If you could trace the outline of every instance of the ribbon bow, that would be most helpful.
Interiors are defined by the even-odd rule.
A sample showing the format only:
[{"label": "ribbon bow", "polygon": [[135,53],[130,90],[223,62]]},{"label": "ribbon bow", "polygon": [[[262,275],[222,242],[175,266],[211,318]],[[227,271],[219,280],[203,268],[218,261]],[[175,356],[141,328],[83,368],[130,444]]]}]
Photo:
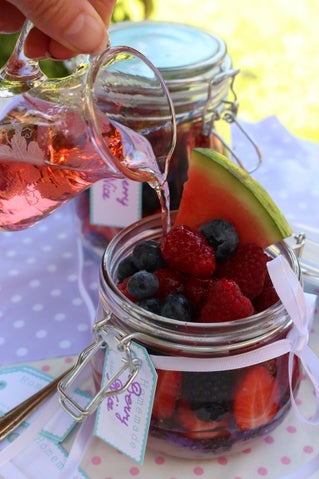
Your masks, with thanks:
[{"label": "ribbon bow", "polygon": [[[293,322],[294,326],[286,338],[290,342],[289,363],[289,370],[288,368],[291,401],[295,414],[303,421],[309,424],[319,425],[319,360],[308,344],[309,336],[309,330],[311,326],[311,321],[312,315],[308,308],[304,292],[296,276],[286,260],[283,256],[279,256],[266,264],[274,286],[281,301]],[[315,411],[311,418],[307,419],[301,415],[296,403],[292,389],[292,385],[293,363],[294,355],[300,359],[305,371],[313,385],[315,393],[316,405]]]}]

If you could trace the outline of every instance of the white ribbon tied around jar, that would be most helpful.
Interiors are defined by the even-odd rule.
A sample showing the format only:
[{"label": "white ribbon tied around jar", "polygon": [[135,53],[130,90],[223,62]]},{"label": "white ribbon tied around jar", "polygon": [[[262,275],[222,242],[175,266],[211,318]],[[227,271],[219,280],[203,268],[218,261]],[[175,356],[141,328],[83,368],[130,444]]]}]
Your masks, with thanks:
[{"label": "white ribbon tied around jar", "polygon": [[[279,256],[267,263],[268,270],[274,286],[280,299],[293,322],[293,326],[285,339],[281,339],[252,351],[226,357],[214,358],[201,358],[162,356],[150,356],[156,369],[187,371],[219,371],[237,369],[260,363],[280,356],[289,352],[288,372],[292,407],[297,417],[302,421],[308,424],[319,425],[319,359],[309,346],[309,333],[312,323],[317,296],[304,293],[302,287],[287,261],[283,256]],[[302,416],[297,406],[292,387],[293,360],[295,355],[300,359],[305,371],[312,383],[315,391],[315,399],[316,405],[314,414],[309,420]]]}]

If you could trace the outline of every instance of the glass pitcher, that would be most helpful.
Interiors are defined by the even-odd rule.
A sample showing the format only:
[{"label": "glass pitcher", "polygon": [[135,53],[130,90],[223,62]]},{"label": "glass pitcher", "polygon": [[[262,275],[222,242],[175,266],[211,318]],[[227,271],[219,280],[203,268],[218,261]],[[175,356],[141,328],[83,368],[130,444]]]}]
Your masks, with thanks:
[{"label": "glass pitcher", "polygon": [[[103,53],[78,66],[74,73],[65,78],[49,80],[22,54],[23,42],[20,38],[12,58],[0,73],[0,99],[6,96],[4,106],[0,112],[0,230],[18,230],[32,225],[100,179],[112,177],[125,177],[142,182],[148,182],[160,195],[168,196],[166,180],[169,163],[175,144],[176,129],[174,109],[168,90],[160,73],[146,57],[136,50],[126,47],[107,48]],[[30,63],[32,68],[20,68]]]}]

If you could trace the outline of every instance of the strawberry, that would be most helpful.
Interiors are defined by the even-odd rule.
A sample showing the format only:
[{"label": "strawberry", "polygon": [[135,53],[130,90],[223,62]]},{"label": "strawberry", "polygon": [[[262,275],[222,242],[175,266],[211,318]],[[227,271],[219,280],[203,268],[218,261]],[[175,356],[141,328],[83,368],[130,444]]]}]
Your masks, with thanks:
[{"label": "strawberry", "polygon": [[244,296],[236,283],[233,280],[222,278],[212,282],[208,292],[207,300],[201,310],[198,321],[206,323],[230,321],[250,316],[254,313],[254,309],[250,299]]},{"label": "strawberry", "polygon": [[214,249],[208,245],[204,236],[200,233],[186,226],[181,225],[172,228],[164,238],[161,244],[161,250],[164,260],[170,267],[190,276],[195,276],[203,278],[207,278],[211,277],[215,270],[216,265]]},{"label": "strawberry", "polygon": [[234,414],[237,425],[241,430],[245,430],[254,429],[266,424],[271,421],[278,411],[280,407],[280,388],[278,382],[275,377],[271,375],[267,369],[261,365],[255,365],[245,370],[242,377],[240,379],[235,391],[233,407]]},{"label": "strawberry", "polygon": [[227,416],[220,420],[210,420],[206,421],[198,418],[195,411],[193,411],[189,402],[183,400],[179,402],[176,415],[176,422],[185,430],[185,434],[190,438],[197,439],[209,439],[219,437],[225,437],[229,436],[229,432],[227,428],[229,425],[229,417]]},{"label": "strawberry", "polygon": [[155,418],[162,421],[171,417],[174,412],[176,407],[176,403],[178,399],[180,394],[181,384],[181,371],[157,370],[158,376],[154,402],[153,406],[152,415]]},{"label": "strawberry", "polygon": [[234,280],[239,286],[243,294],[252,300],[259,295],[263,288],[267,272],[266,264],[268,260],[268,258],[261,247],[253,243],[249,243],[244,245],[239,246],[235,253],[221,264],[218,270],[219,277],[226,277]]},{"label": "strawberry", "polygon": [[157,278],[159,283],[159,287],[157,292],[156,297],[161,299],[171,293],[182,293],[184,290],[184,278],[182,274],[175,270],[168,268],[162,268],[155,271],[154,273]]}]

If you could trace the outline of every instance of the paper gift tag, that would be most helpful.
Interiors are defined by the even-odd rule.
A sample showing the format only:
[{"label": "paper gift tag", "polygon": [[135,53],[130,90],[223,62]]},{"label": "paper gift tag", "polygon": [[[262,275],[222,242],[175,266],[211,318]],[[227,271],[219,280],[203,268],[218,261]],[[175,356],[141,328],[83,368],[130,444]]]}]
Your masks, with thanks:
[{"label": "paper gift tag", "polygon": [[90,189],[90,224],[117,227],[125,227],[135,221],[141,219],[141,209],[142,187],[140,183],[126,179],[108,178],[95,183]]},{"label": "paper gift tag", "polygon": [[[107,397],[98,408],[95,426],[94,434],[105,442],[114,447],[139,463],[143,463],[147,439],[157,380],[157,374],[146,349],[138,344],[131,342],[130,347],[132,354],[140,360],[140,368],[136,377],[125,392]],[[123,365],[122,356],[116,348],[111,346],[106,350],[103,377],[102,378],[102,388],[109,380]],[[114,383],[114,388],[124,385],[129,377],[129,370]]]},{"label": "paper gift tag", "polygon": [[[20,365],[20,366],[7,368],[0,371],[0,415],[5,413],[47,385],[53,379],[50,376],[32,367]],[[72,430],[76,423],[62,408],[59,408],[43,429],[42,434],[49,436],[56,442],[60,442],[64,440]],[[0,442],[0,450],[22,433],[29,425],[29,423],[38,413],[36,410],[32,415],[17,428],[14,432],[10,434],[6,440]],[[90,401],[91,395],[83,391],[77,390],[74,394],[75,400],[83,407]]]},{"label": "paper gift tag", "polygon": [[[46,437],[39,433],[33,440],[28,447],[21,452],[10,462],[8,462],[0,467],[0,474],[3,479],[42,479],[45,477],[52,479],[59,479],[63,476],[63,472],[68,456],[68,454],[62,446],[53,442],[50,438]],[[81,468],[76,468],[75,472],[67,479],[88,479],[88,477]]]}]

